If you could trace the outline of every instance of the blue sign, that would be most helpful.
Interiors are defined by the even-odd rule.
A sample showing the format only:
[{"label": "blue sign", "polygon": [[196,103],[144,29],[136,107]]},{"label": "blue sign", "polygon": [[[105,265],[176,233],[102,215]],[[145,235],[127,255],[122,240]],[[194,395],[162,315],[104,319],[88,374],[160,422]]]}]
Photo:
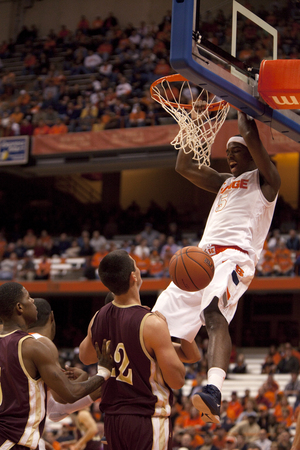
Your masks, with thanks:
[{"label": "blue sign", "polygon": [[7,165],[14,165],[25,164],[28,162],[29,136],[19,136],[17,137],[9,137],[0,139],[0,166]]}]

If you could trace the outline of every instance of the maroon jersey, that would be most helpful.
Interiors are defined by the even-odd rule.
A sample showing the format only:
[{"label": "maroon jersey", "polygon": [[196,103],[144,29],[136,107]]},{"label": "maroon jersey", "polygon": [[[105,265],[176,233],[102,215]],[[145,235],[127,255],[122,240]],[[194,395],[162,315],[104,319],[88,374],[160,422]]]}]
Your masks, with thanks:
[{"label": "maroon jersey", "polygon": [[22,344],[25,339],[33,339],[28,334],[20,330],[18,330],[5,335],[0,335],[0,445],[1,449],[5,450],[10,448],[12,443],[17,444],[34,449],[37,448],[44,426],[46,410],[46,386],[41,378],[36,380],[30,377],[25,368],[22,356]]},{"label": "maroon jersey", "polygon": [[101,346],[103,339],[111,340],[111,350],[114,360],[114,366],[111,377],[104,384],[101,398],[100,409],[106,414],[123,414],[165,417],[170,415],[172,398],[172,391],[164,381],[160,370],[155,360],[149,355],[144,344],[143,331],[145,320],[150,312],[140,305],[120,306],[112,302],[103,307],[96,315],[91,329],[93,343],[97,342]]}]

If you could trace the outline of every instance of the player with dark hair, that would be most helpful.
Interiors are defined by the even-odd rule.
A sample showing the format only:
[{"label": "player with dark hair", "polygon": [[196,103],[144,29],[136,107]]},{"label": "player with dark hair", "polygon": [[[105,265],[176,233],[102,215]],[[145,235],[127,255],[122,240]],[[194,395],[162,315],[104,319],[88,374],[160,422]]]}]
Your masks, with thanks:
[{"label": "player with dark hair", "polygon": [[111,365],[111,357],[106,348],[106,340],[102,343],[102,355],[97,346],[98,374],[83,382],[70,381],[57,364],[50,349],[27,333],[28,327],[37,320],[37,310],[33,300],[26,289],[21,284],[14,282],[9,282],[0,286],[0,317],[3,323],[3,328],[0,334],[0,366],[1,370],[0,387],[0,449],[10,449],[23,447],[36,449],[43,431],[46,411],[46,389],[45,384],[56,392],[64,401],[72,403],[99,388],[110,375]]},{"label": "player with dark hair", "polygon": [[[37,321],[28,327],[28,331],[30,335],[37,339],[49,348],[49,350],[53,353],[54,359],[60,368],[58,351],[53,342],[52,342],[55,336],[56,327],[54,314],[48,301],[42,298],[35,298],[34,303],[37,309]],[[101,394],[101,387],[94,392],[80,399],[73,403],[65,403],[54,391],[48,392],[47,399],[47,416],[53,421],[58,422],[73,412],[77,411],[90,406]],[[70,377],[79,381],[85,381],[88,377],[87,373],[77,368],[70,368],[66,367],[66,372]]]},{"label": "player with dark hair", "polygon": [[52,322],[54,338],[55,334],[55,324],[54,315],[50,304],[46,299],[40,298],[34,298],[34,303],[37,309],[37,321],[29,328],[43,328],[49,322],[49,318],[53,318]]},{"label": "player with dark hair", "polygon": [[240,135],[231,137],[227,143],[226,154],[231,173],[219,173],[212,168],[204,165],[199,169],[197,162],[192,157],[192,153],[181,147],[177,156],[176,171],[200,188],[216,194],[199,247],[206,251],[213,257],[216,272],[211,282],[205,289],[195,292],[182,291],[173,282],[160,295],[153,309],[161,312],[166,318],[171,336],[191,340],[195,337],[202,325],[206,325],[208,336],[208,383],[201,392],[192,398],[193,404],[203,413],[202,418],[205,422],[219,423],[221,391],[228,367],[231,353],[231,341],[228,326],[235,313],[239,299],[247,289],[255,275],[255,267],[259,259],[272,219],[280,186],[280,177],[261,141],[255,121],[238,111],[238,123]]},{"label": "player with dark hair", "polygon": [[92,319],[88,328],[88,334],[79,346],[79,357],[84,364],[92,364],[96,361],[95,342],[99,339],[110,339],[114,365],[111,380],[103,385],[100,408],[104,414],[105,434],[110,450],[137,448],[141,450],[151,450],[155,448],[171,449],[170,415],[172,400],[172,389],[180,389],[185,381],[185,367],[181,361],[192,363],[200,359],[199,351],[195,342],[190,343],[182,340],[181,343],[172,343],[166,322],[160,314],[151,313],[141,305],[139,290],[142,282],[140,272],[131,256],[124,250],[115,250],[106,255],[100,263],[98,271],[101,281],[114,294],[114,299],[99,310]]}]

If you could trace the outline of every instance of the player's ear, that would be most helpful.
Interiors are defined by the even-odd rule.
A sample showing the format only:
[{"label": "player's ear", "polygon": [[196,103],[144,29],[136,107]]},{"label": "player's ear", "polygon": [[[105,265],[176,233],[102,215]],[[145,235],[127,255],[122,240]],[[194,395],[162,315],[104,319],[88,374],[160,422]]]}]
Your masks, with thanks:
[{"label": "player's ear", "polygon": [[23,307],[22,303],[18,302],[16,305],[16,308],[15,306],[17,314],[21,315],[23,311]]},{"label": "player's ear", "polygon": [[137,277],[135,272],[131,272],[130,277],[130,285],[131,285],[136,282],[137,282]]},{"label": "player's ear", "polygon": [[50,322],[53,323],[54,321],[54,313],[55,312],[51,311],[50,316]]}]

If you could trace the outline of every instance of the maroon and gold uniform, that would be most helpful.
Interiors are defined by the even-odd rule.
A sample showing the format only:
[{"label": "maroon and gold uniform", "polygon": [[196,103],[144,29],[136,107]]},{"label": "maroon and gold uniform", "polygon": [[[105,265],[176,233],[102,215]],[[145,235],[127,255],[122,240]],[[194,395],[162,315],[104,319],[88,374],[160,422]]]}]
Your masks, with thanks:
[{"label": "maroon and gold uniform", "polygon": [[112,302],[103,307],[96,315],[91,330],[93,343],[101,343],[104,339],[111,340],[111,350],[114,360],[114,366],[111,377],[103,386],[100,408],[105,415],[105,434],[110,448],[116,450],[123,449],[122,444],[125,434],[132,437],[132,448],[139,448],[139,450],[167,450],[170,446],[169,438],[170,436],[169,419],[172,401],[172,391],[164,381],[160,369],[155,361],[146,350],[143,335],[144,323],[150,312],[140,305],[121,306]]},{"label": "maroon and gold uniform", "polygon": [[33,449],[37,448],[43,431],[46,411],[46,386],[41,378],[34,380],[28,373],[25,367],[22,356],[22,344],[25,339],[33,339],[27,333],[19,330],[0,336],[0,450],[9,450],[15,445],[22,446]]}]

